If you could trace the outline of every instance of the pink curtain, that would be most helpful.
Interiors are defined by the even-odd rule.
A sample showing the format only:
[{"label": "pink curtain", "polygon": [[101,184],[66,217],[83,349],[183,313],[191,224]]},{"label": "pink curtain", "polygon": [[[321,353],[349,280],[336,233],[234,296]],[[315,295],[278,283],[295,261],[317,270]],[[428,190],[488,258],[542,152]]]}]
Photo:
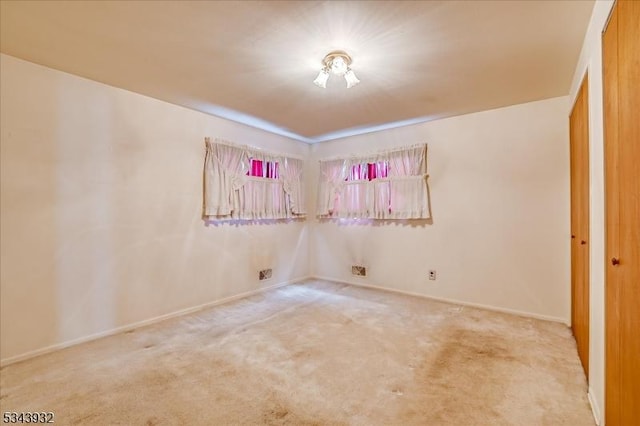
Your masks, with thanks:
[{"label": "pink curtain", "polygon": [[279,161],[269,161],[252,158],[251,161],[251,167],[247,174],[248,176],[261,177],[273,179],[279,179]]},{"label": "pink curtain", "polygon": [[266,176],[265,177],[273,179],[278,179],[279,177],[279,162],[278,162],[270,161],[272,162],[267,162],[266,172]]},{"label": "pink curtain", "polygon": [[253,176],[262,177],[263,175],[263,161],[254,159],[251,159],[251,168],[249,172],[247,173],[249,176]]},{"label": "pink curtain", "polygon": [[388,175],[388,161],[378,161],[374,162],[353,164],[350,169],[348,175],[345,180],[347,181],[368,180],[370,181],[377,178],[386,178]]},{"label": "pink curtain", "polygon": [[367,176],[368,180],[372,180],[378,178],[386,178],[388,175],[388,161],[378,161],[371,163],[367,163]]}]

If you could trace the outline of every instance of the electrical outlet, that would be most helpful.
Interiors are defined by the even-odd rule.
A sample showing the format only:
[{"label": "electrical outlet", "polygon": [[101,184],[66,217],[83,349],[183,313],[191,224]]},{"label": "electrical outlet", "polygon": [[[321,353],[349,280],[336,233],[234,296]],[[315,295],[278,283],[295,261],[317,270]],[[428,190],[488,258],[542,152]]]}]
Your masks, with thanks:
[{"label": "electrical outlet", "polygon": [[353,267],[352,265],[352,275],[359,276],[366,276],[366,267],[362,266],[358,266],[354,265]]},{"label": "electrical outlet", "polygon": [[434,270],[429,270],[429,280],[436,280],[436,271]]},{"label": "electrical outlet", "polygon": [[271,278],[272,276],[272,269],[270,268],[262,270],[259,271],[259,280],[266,280]]}]

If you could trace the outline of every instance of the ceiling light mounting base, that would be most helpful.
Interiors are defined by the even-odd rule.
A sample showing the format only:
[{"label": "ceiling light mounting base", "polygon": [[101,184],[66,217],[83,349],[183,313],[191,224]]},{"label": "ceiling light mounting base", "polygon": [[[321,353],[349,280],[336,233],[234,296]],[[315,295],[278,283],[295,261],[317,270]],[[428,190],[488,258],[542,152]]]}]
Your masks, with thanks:
[{"label": "ceiling light mounting base", "polygon": [[346,52],[342,51],[333,51],[325,56],[322,62],[325,68],[332,71],[335,75],[343,75],[349,68],[352,62],[351,58]]}]

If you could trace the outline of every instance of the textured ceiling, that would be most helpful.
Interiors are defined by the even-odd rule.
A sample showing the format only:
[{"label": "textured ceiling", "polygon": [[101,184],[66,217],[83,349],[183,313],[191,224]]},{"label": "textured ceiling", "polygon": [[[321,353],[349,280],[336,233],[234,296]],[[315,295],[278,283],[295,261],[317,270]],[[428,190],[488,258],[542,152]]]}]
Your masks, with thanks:
[{"label": "textured ceiling", "polygon": [[[494,108],[567,94],[593,5],[593,0],[544,1],[327,1],[233,1],[47,1],[1,1],[0,6],[0,51],[9,55],[187,107],[231,119],[310,142],[387,127]],[[362,84],[347,90],[343,79],[332,75],[325,90],[312,85],[326,53],[338,49],[347,51],[353,58],[352,66]]]}]

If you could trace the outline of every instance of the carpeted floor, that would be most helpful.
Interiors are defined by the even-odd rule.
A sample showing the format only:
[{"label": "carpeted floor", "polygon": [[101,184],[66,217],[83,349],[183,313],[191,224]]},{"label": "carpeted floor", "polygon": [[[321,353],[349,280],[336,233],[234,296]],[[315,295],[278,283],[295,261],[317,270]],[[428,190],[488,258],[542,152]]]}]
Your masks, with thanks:
[{"label": "carpeted floor", "polygon": [[594,425],[586,395],[586,384],[569,329],[564,325],[344,285],[318,281],[293,285],[130,332],[109,337],[4,367],[0,379],[0,411],[53,411],[56,424],[109,425],[249,425],[254,424],[339,425]]}]

